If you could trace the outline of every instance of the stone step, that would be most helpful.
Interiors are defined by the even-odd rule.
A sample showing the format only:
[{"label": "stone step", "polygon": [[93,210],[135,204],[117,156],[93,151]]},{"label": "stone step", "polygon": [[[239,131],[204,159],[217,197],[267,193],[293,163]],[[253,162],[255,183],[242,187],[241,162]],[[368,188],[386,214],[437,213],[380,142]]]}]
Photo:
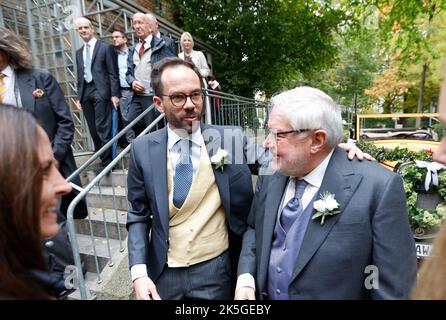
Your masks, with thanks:
[{"label": "stone step", "polygon": [[[111,174],[105,176],[100,180],[99,184],[102,186],[113,186],[126,188],[127,186],[127,176],[128,170],[126,169],[114,169]],[[85,174],[81,176],[81,180],[83,185],[84,186],[88,185],[96,176],[96,174],[92,171],[87,171],[86,174]]]},{"label": "stone step", "polygon": [[[109,265],[110,261],[110,255],[112,258],[114,254],[121,249],[119,240],[111,239],[107,240],[106,238],[100,237],[93,237],[94,247],[92,241],[91,236],[87,235],[78,234],[76,235],[78,244],[79,252],[83,261],[84,261],[87,272],[97,272],[95,259],[94,255],[96,251],[96,253],[100,272]],[[110,253],[109,255],[108,242],[110,245]]]},{"label": "stone step", "polygon": [[[127,212],[111,209],[91,208],[89,209],[90,215],[90,222],[88,218],[75,220],[76,232],[79,234],[90,235],[90,223],[93,233],[93,235],[99,237],[106,237],[106,227],[108,234],[109,238],[115,239],[119,239],[118,228],[121,235],[121,239],[125,239],[127,236],[127,231],[125,226],[127,217]],[[105,224],[104,221],[104,214],[105,216]]]},{"label": "stone step", "polygon": [[116,209],[122,211],[127,211],[128,209],[127,198],[126,193],[126,189],[118,186],[114,187],[100,186],[102,187],[93,187],[89,192],[87,196],[87,200],[89,207],[109,209]]},{"label": "stone step", "polygon": [[[97,282],[98,277],[96,272],[87,272],[84,276],[84,282],[87,288],[90,288],[95,286]],[[81,297],[79,289],[77,289],[69,295],[66,299],[67,300],[81,300]],[[94,300],[96,299],[96,295],[90,289],[90,295],[87,300]]]}]

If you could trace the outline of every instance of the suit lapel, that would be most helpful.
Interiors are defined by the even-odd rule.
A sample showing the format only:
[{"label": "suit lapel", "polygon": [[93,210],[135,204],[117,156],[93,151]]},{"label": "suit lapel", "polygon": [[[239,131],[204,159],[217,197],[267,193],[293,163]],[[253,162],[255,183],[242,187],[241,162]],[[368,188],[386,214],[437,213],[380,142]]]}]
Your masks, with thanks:
[{"label": "suit lapel", "polygon": [[99,40],[97,40],[94,48],[92,56],[91,64],[93,67],[93,64],[97,55],[98,50],[101,45],[101,41]]},{"label": "suit lapel", "polygon": [[35,112],[35,99],[32,93],[36,88],[36,80],[30,74],[23,71],[17,71],[17,83],[19,91],[21,101],[23,108]]},{"label": "suit lapel", "polygon": [[[216,169],[213,165],[213,170],[216,183],[219,191],[223,206],[227,215],[231,214],[230,213],[230,201],[229,178],[226,170]],[[201,130],[204,141],[209,157],[210,158],[216,153],[221,146],[222,141],[221,138],[221,132],[216,128],[202,124],[201,126]],[[205,134],[207,133],[217,133],[215,134]]]},{"label": "suit lapel", "polygon": [[[295,269],[293,273],[292,280],[299,274],[315,253],[322,244],[342,214],[363,177],[356,174],[352,171],[344,150],[336,148],[333,154],[326,171],[320,188],[315,199],[319,200],[319,195],[327,191],[334,195],[339,205],[340,213],[326,218],[323,225],[320,224],[320,219],[313,220],[310,218],[297,261]],[[313,209],[311,216],[315,213]]]},{"label": "suit lapel", "polygon": [[261,259],[259,262],[260,269],[258,273],[260,277],[265,277],[265,279],[259,279],[259,283],[265,283],[266,276],[268,271],[268,267],[275,226],[279,207],[288,181],[288,177],[279,174],[275,174],[270,178],[270,182],[265,187],[267,188],[265,197],[264,220],[262,235],[262,240],[261,249],[262,247]]},{"label": "suit lapel", "polygon": [[162,227],[166,234],[168,230],[169,212],[168,198],[167,175],[167,128],[165,128],[153,134],[154,135],[151,140],[149,140],[150,145],[149,148],[149,157],[152,169],[153,181],[156,203],[160,218]]}]

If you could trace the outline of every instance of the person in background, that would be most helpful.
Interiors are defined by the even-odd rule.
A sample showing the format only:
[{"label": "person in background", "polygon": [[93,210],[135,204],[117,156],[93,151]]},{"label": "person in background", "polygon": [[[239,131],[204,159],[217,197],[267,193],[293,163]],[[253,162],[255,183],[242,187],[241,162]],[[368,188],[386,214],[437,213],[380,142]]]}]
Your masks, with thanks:
[{"label": "person in background", "polygon": [[[129,49],[128,45],[128,41],[127,37],[125,33],[119,30],[115,30],[112,34],[112,39],[115,49],[117,56],[118,67],[119,73],[120,91],[121,97],[119,106],[122,119],[123,128],[129,124],[128,117],[129,109],[133,95],[132,89],[126,78],[128,56],[134,53]],[[125,135],[126,143],[131,143],[132,137],[134,137],[134,134],[130,128]]]},{"label": "person in background", "polygon": [[[159,26],[158,21],[156,17],[153,13],[147,13],[146,15],[149,19],[150,23],[150,27],[152,31],[152,36],[164,41],[166,45],[166,46],[171,52],[171,56],[177,56],[178,51],[175,43],[173,39],[167,36],[163,36],[159,31]],[[155,40],[152,38],[151,46],[154,47],[155,45]]]},{"label": "person in background", "polygon": [[[78,102],[79,109],[83,111],[86,120],[93,140],[96,153],[100,149],[111,139],[112,131],[112,107],[117,108],[119,105],[119,98],[120,94],[119,85],[119,76],[116,55],[112,46],[103,42],[95,37],[95,29],[90,20],[84,17],[80,17],[75,20],[74,25],[76,30],[83,41],[83,46],[76,51]],[[101,154],[101,166],[94,171],[98,173],[104,169],[112,160],[112,148],[109,148],[107,151]]]},{"label": "person in background", "polygon": [[[412,298],[418,300],[446,300],[446,223],[444,222],[434,241],[430,256],[424,261],[422,263],[417,280],[412,293]],[[443,127],[446,127],[446,80],[444,78],[440,88],[439,107],[439,117]],[[446,136],[444,133],[439,148],[433,153],[433,160],[441,163],[446,164]],[[442,73],[446,76],[446,70]]]},{"label": "person in background", "polygon": [[199,51],[193,50],[194,44],[193,38],[189,32],[184,32],[181,36],[180,40],[182,51],[178,55],[178,57],[186,61],[192,62],[199,70],[202,77],[205,78],[210,75],[210,70],[207,62],[203,52]]},{"label": "person in background", "polygon": [[214,91],[215,92],[210,92],[211,96],[210,95],[211,107],[211,113],[212,123],[217,125],[224,124],[222,120],[222,116],[220,113],[221,103],[221,99],[219,96],[218,92],[222,91],[222,89],[219,83],[213,75],[209,75],[206,79],[210,90]]},{"label": "person in background", "polygon": [[[139,12],[134,14],[132,19],[134,32],[139,41],[130,50],[134,53],[129,55],[127,63],[128,67],[126,75],[126,79],[134,92],[128,115],[128,122],[132,121],[153,104],[153,99],[154,93],[150,79],[150,75],[153,65],[157,62],[167,57],[174,55],[167,45],[164,39],[153,36],[151,26],[154,25],[154,15]],[[140,121],[134,127],[134,131],[135,135],[132,140],[143,131],[145,127],[151,124],[159,114],[157,110],[153,109]]]},{"label": "person in background", "polygon": [[[0,102],[10,104],[34,112],[40,121],[51,142],[53,153],[62,176],[67,177],[77,169],[71,146],[75,130],[71,114],[63,93],[55,78],[45,70],[32,68],[32,60],[31,51],[27,43],[13,32],[8,29],[0,27]],[[62,198],[60,212],[66,217],[68,207],[71,202],[78,194],[78,190],[74,190]],[[80,201],[76,207],[74,213],[74,218],[85,218],[88,214],[87,207],[85,201]],[[71,182],[81,186],[80,177],[76,176]]]},{"label": "person in background", "polygon": [[0,299],[53,299],[61,295],[65,291],[64,278],[56,277],[48,270],[41,251],[41,241],[56,235],[59,229],[57,222],[56,208],[60,197],[70,192],[71,187],[60,174],[57,168],[57,161],[54,157],[48,136],[30,112],[7,105],[0,104],[0,171]]}]

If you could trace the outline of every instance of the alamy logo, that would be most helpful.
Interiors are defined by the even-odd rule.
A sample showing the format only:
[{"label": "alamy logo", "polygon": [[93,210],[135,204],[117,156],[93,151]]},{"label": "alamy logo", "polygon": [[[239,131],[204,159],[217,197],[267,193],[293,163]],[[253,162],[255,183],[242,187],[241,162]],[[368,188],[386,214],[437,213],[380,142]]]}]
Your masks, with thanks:
[{"label": "alamy logo", "polygon": [[[75,289],[75,290],[79,289],[79,284],[78,269],[73,265],[68,265],[65,267],[64,274],[64,285],[67,290],[70,290]],[[92,299],[92,296],[89,289],[87,287],[86,290],[87,299]]]},{"label": "alamy logo", "polygon": [[364,284],[364,285],[367,290],[372,290],[372,289],[376,290],[379,289],[379,270],[377,266],[373,265],[369,265],[365,267],[364,273],[369,275],[365,277]]}]

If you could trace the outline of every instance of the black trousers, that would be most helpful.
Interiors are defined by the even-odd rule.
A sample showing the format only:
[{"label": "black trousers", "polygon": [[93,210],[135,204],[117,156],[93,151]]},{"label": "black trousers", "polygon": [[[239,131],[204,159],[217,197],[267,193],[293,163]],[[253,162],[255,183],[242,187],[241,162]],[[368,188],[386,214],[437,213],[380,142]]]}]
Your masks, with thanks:
[{"label": "black trousers", "polygon": [[[113,106],[110,100],[105,100],[101,97],[96,89],[94,82],[84,83],[84,93],[81,101],[83,112],[87,122],[94,144],[96,152],[111,139],[112,123],[112,110]],[[112,149],[111,148],[101,155],[102,166],[107,166],[112,160]]]},{"label": "black trousers", "polygon": [[[151,106],[153,102],[153,96],[145,96],[134,93],[130,106],[128,114],[128,122],[131,122],[137,117],[145,110]],[[156,108],[151,111],[132,128],[134,128],[135,136],[137,136],[160,115]],[[153,130],[162,128],[164,125],[164,121],[161,121]]]}]

